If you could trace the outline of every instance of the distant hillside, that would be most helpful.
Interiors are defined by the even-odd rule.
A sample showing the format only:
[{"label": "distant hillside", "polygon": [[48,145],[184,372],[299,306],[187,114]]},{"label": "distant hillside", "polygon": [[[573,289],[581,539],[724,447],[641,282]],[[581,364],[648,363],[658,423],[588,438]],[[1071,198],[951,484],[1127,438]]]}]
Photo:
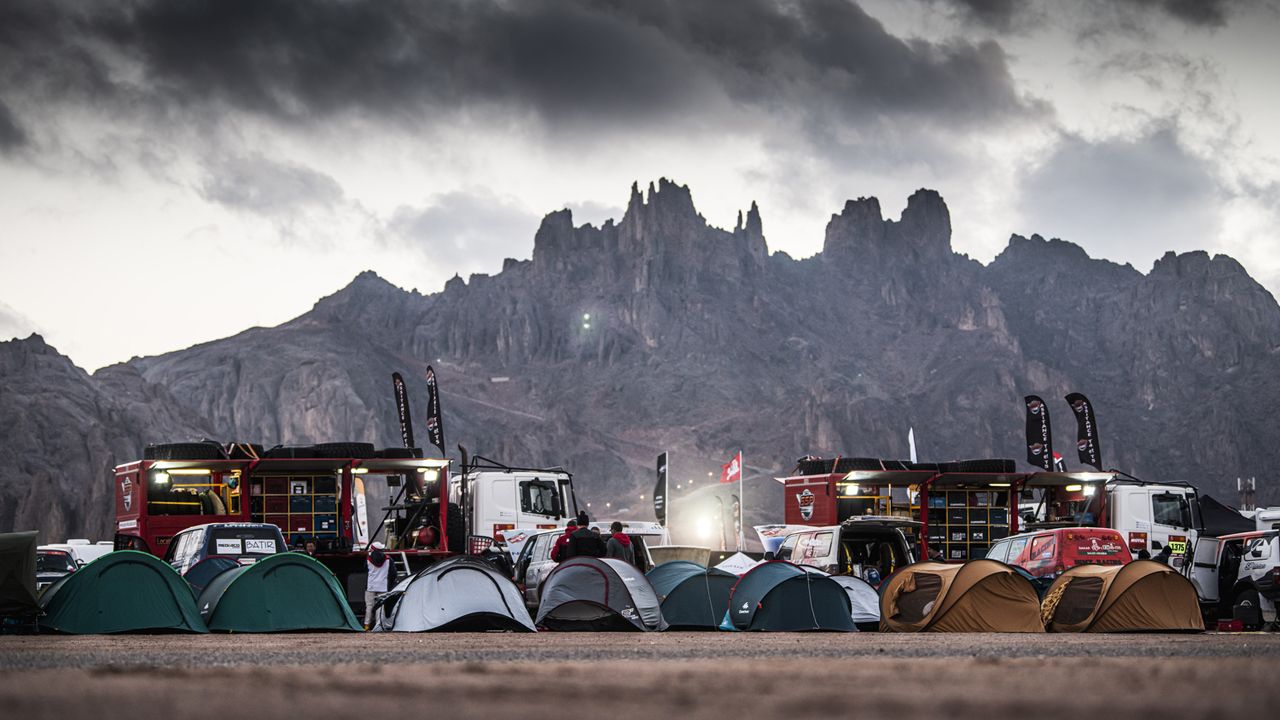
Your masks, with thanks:
[{"label": "distant hillside", "polygon": [[[0,418],[23,417],[1,429],[9,461],[0,467],[1,527],[42,525],[54,535],[104,533],[106,467],[137,455],[146,442],[206,436],[286,443],[357,438],[389,445],[398,441],[388,375],[401,370],[422,406],[421,372],[432,362],[441,376],[447,440],[488,456],[528,464],[559,464],[576,472],[582,498],[637,518],[651,518],[650,508],[632,498],[651,492],[653,457],[671,449],[678,481],[699,487],[740,447],[748,464],[748,510],[757,521],[781,517],[781,493],[770,479],[806,453],[905,457],[907,427],[914,427],[922,457],[940,460],[987,456],[1022,458],[1022,395],[1035,391],[1051,402],[1058,447],[1073,462],[1074,426],[1062,396],[1073,389],[1089,395],[1097,408],[1107,463],[1143,477],[1192,481],[1230,501],[1237,474],[1275,477],[1280,461],[1257,449],[1280,445],[1280,429],[1268,413],[1280,396],[1280,305],[1232,259],[1198,252],[1162,257],[1150,274],[1089,257],[1070,242],[1018,237],[987,267],[951,251],[949,209],[934,191],[915,192],[899,220],[885,220],[875,198],[850,201],[829,222],[822,252],[803,261],[768,251],[760,212],[753,205],[730,232],[710,227],[696,211],[689,189],[663,180],[643,193],[634,186],[625,215],[600,227],[575,226],[569,210],[548,214],[538,231],[531,261],[507,260],[501,274],[455,278],[435,295],[408,294],[368,272],[291,322],[84,375],[37,339],[0,344]],[[33,493],[32,474],[17,467],[37,467],[61,484],[56,494]],[[65,509],[50,517],[39,510],[53,495]],[[82,439],[95,433],[107,436],[86,450]],[[1269,484],[1260,498],[1280,501]]]}]

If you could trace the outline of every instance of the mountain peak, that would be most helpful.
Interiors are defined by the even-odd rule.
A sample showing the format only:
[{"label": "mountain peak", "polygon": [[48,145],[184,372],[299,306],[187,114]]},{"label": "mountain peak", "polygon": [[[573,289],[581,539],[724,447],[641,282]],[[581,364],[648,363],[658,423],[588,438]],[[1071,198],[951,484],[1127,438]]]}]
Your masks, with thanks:
[{"label": "mountain peak", "polygon": [[878,198],[864,197],[847,201],[841,213],[832,217],[827,227],[823,255],[833,258],[854,257],[867,263],[892,262],[894,258],[905,259],[947,259],[951,253],[950,243],[951,229],[949,211],[940,194],[933,190],[921,189],[911,195],[899,221],[884,220]]}]

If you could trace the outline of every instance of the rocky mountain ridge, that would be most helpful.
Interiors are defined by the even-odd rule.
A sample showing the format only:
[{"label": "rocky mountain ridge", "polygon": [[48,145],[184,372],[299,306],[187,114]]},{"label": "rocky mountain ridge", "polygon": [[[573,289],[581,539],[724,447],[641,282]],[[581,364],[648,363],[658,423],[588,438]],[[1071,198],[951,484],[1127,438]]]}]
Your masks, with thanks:
[{"label": "rocky mountain ridge", "polygon": [[[394,444],[398,438],[388,375],[402,371],[419,406],[424,366],[434,364],[441,379],[447,440],[483,454],[525,464],[565,465],[578,475],[580,495],[636,518],[651,518],[649,507],[632,499],[650,491],[653,455],[670,449],[678,479],[699,489],[738,448],[746,455],[750,520],[779,518],[783,502],[773,477],[805,453],[905,457],[907,428],[914,427],[923,458],[1021,457],[1021,396],[1034,391],[1052,402],[1057,443],[1070,462],[1074,428],[1066,406],[1051,401],[1075,389],[1091,396],[1098,411],[1107,463],[1145,477],[1191,480],[1222,496],[1238,473],[1267,477],[1273,461],[1255,450],[1280,441],[1265,409],[1279,396],[1280,305],[1231,258],[1195,253],[1165,255],[1149,273],[1091,258],[1071,242],[1014,236],[1005,251],[986,267],[951,250],[950,213],[938,192],[918,190],[897,220],[885,220],[876,198],[851,199],[829,222],[822,252],[801,261],[768,250],[761,211],[752,203],[731,231],[710,227],[697,211],[688,188],[663,179],[643,192],[635,185],[621,220],[576,226],[568,209],[548,214],[537,232],[531,260],[507,260],[499,274],[456,277],[431,296],[405,292],[367,271],[290,323],[100,370],[92,376],[48,359],[35,370],[12,358],[30,354],[36,339],[0,344],[0,413],[54,417],[86,437],[96,426],[111,436],[85,450],[83,472],[105,485],[104,467],[138,454],[145,443],[207,436],[285,443],[348,439]],[[39,458],[48,474],[74,439],[41,432],[51,421],[24,420],[3,430],[12,457]],[[0,496],[18,510],[0,514],[0,523],[28,523],[45,497],[23,497],[27,475],[0,468]],[[51,527],[97,535],[105,532],[103,498],[88,492]],[[74,412],[62,410],[62,385],[84,407]],[[53,403],[47,413],[35,399],[43,393]]]}]

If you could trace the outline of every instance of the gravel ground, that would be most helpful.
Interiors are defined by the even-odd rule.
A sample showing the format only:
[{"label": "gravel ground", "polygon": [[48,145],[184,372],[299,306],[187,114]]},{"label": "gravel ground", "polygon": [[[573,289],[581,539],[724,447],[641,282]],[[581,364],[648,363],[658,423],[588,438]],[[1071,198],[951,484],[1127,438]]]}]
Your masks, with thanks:
[{"label": "gravel ground", "polygon": [[1280,704],[1276,670],[1280,656],[1280,634],[1129,635],[969,635],[664,633],[660,634],[545,634],[487,634],[424,635],[334,634],[159,636],[0,637],[0,705],[6,717],[224,718],[251,710],[255,716],[332,716],[337,712],[384,718],[412,714],[489,720],[508,715],[562,720],[565,715],[618,716],[621,720],[661,714],[676,718],[772,717],[805,718],[997,717],[1058,718],[1100,713],[1100,717],[1224,718]]}]

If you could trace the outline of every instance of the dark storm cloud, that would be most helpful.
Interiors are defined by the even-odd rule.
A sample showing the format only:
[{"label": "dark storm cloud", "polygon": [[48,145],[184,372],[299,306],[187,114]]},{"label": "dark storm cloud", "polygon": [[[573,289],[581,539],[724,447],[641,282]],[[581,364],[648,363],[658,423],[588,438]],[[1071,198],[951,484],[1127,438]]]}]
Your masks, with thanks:
[{"label": "dark storm cloud", "polygon": [[[1228,0],[1095,0],[1092,8],[1082,3],[1079,7],[1086,15],[1095,10],[1112,9],[1162,13],[1189,25],[1210,28],[1222,27],[1226,24],[1229,5]],[[1028,0],[926,0],[932,3],[946,3],[957,9],[962,17],[1002,32],[1007,32],[1014,28],[1016,20],[1034,4]],[[1126,26],[1134,22],[1130,19],[1121,19]]]},{"label": "dark storm cloud", "polygon": [[619,123],[697,116],[719,96],[767,110],[827,113],[835,120],[913,115],[953,122],[986,120],[1041,110],[1016,92],[1002,48],[990,42],[902,40],[849,0],[586,2],[463,0],[310,3],[299,0],[208,0],[91,5],[38,2],[7,4],[6,18],[24,29],[3,31],[0,53],[41,73],[10,73],[7,82],[54,99],[106,92],[127,104],[148,103],[170,110],[199,109],[221,104],[294,124],[346,111],[416,123],[466,108],[530,111],[549,121],[607,120]]},{"label": "dark storm cloud", "polygon": [[27,135],[10,109],[4,101],[0,98],[0,153],[8,152],[23,147],[27,142]]},{"label": "dark storm cloud", "polygon": [[1024,180],[1020,208],[1029,230],[1069,240],[1086,248],[1092,255],[1130,262],[1142,269],[1167,250],[1182,251],[1210,246],[1216,241],[1221,220],[1220,209],[1226,199],[1209,163],[1189,153],[1178,141],[1175,127],[1166,124],[1154,126],[1137,138],[1091,142],[1079,137],[1066,137],[1047,161]]}]

